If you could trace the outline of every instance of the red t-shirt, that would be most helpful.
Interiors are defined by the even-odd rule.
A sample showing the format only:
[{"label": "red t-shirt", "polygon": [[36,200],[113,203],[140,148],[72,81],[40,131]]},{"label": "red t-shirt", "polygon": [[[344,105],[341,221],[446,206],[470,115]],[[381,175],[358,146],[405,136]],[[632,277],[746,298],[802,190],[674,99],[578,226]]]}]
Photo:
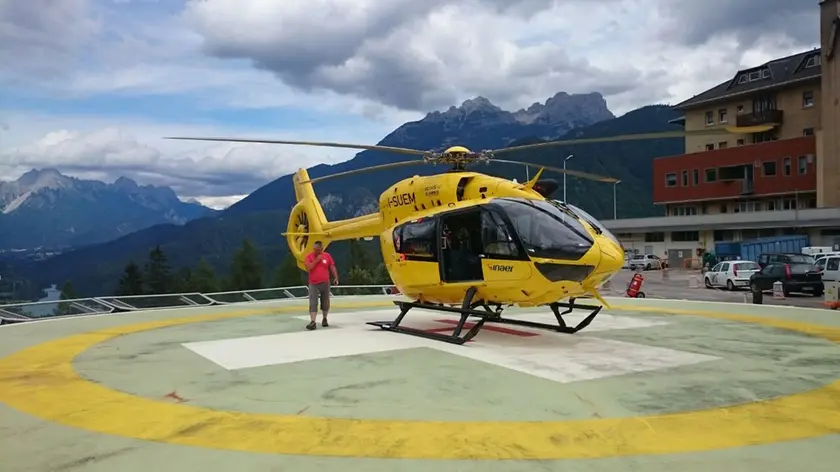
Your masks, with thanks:
[{"label": "red t-shirt", "polygon": [[[309,284],[321,284],[319,283],[329,282],[330,278],[330,268],[335,265],[332,258],[327,252],[321,252],[321,261],[310,270],[308,274],[308,280]],[[306,264],[312,263],[316,257],[314,252],[306,256]]]}]

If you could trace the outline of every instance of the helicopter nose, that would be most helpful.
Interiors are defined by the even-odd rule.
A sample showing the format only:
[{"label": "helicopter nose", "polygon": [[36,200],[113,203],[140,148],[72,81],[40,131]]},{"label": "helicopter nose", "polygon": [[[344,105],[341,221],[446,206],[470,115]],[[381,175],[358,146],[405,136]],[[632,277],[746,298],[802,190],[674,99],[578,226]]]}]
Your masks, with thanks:
[{"label": "helicopter nose", "polygon": [[620,271],[624,261],[624,252],[620,245],[610,238],[603,238],[600,242],[599,247],[601,251],[601,259],[596,270],[597,273],[605,275],[603,282],[605,282],[615,274]]}]

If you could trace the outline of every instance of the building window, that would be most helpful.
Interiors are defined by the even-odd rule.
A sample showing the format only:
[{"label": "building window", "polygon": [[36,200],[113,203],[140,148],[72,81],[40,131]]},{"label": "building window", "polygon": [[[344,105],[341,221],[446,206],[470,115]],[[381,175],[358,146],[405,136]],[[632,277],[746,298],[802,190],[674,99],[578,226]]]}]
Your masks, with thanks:
[{"label": "building window", "polygon": [[715,168],[705,169],[705,180],[708,184],[709,183],[717,181],[717,169]]},{"label": "building window", "polygon": [[791,174],[791,169],[792,165],[790,157],[784,157],[783,160],[783,175],[786,176],[790,176]]},{"label": "building window", "polygon": [[775,200],[771,200],[767,202],[767,210],[770,211],[775,211],[780,209],[780,207],[777,201]]},{"label": "building window", "polygon": [[803,129],[803,135],[806,136],[813,136],[814,134],[814,128],[812,127],[808,127]]},{"label": "building window", "polygon": [[727,123],[727,109],[720,109],[718,112],[718,121],[721,123]]},{"label": "building window", "polygon": [[718,144],[718,148],[720,149],[724,149],[728,148],[728,142],[724,141],[725,142],[719,142]]},{"label": "building window", "polygon": [[687,170],[683,170],[682,173],[682,186],[684,187],[688,187],[689,185],[689,174]]},{"label": "building window", "polygon": [[706,151],[710,151],[714,150],[714,144],[706,144],[705,147]]},{"label": "building window", "polygon": [[734,213],[753,212],[761,210],[760,206],[758,202],[752,201],[743,201],[735,204],[734,209]]},{"label": "building window", "polygon": [[714,112],[710,111],[707,111],[705,115],[706,123],[706,125],[713,125],[714,123]]},{"label": "building window", "polygon": [[682,206],[675,206],[671,208],[671,216],[694,216],[698,214],[698,210],[696,206],[684,205]]},{"label": "building window", "polygon": [[776,161],[766,161],[762,163],[763,176],[770,177],[775,176],[777,171],[776,166],[777,165]]},{"label": "building window", "polygon": [[791,210],[796,209],[797,205],[796,202],[797,202],[796,198],[786,198],[781,200],[781,208],[784,210]]},{"label": "building window", "polygon": [[699,233],[698,231],[676,231],[671,233],[671,240],[675,242],[695,242],[700,240]]},{"label": "building window", "polygon": [[740,114],[744,112],[744,106],[742,105],[738,105],[736,109],[736,113]]},{"label": "building window", "polygon": [[713,235],[714,241],[734,241],[734,231],[730,230],[714,230]]},{"label": "building window", "polygon": [[692,173],[692,182],[693,186],[698,186],[700,182],[700,174],[699,169],[694,169]]},{"label": "building window", "polygon": [[665,236],[664,232],[655,232],[651,233],[645,233],[645,242],[664,242]]},{"label": "building window", "polygon": [[807,59],[806,63],[804,68],[810,68],[815,67],[821,65],[821,55],[813,55]]},{"label": "building window", "polygon": [[665,183],[666,187],[673,187],[677,186],[677,175],[674,173],[669,173],[665,175]]},{"label": "building window", "polygon": [[728,213],[728,204],[724,203],[720,205],[720,213]]},{"label": "building window", "polygon": [[745,140],[742,138],[736,140],[738,141],[736,142],[737,146],[743,146],[745,144]]},{"label": "building window", "polygon": [[798,159],[798,172],[801,176],[802,175],[806,174],[807,170],[807,157],[805,156],[799,156]]},{"label": "building window", "polygon": [[814,105],[814,92],[812,91],[805,91],[802,95],[802,106],[805,108],[813,107]]}]

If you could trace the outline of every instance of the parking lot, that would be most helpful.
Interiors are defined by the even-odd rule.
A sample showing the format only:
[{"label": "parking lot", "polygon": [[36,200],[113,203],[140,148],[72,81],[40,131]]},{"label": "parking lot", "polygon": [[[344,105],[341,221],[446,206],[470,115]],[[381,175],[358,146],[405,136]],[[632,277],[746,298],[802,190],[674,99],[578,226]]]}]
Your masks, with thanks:
[{"label": "parking lot", "polygon": [[[648,298],[662,298],[742,303],[753,303],[750,291],[746,288],[733,291],[718,288],[710,289],[704,287],[702,273],[698,270],[688,270],[670,269],[665,279],[661,270],[653,270],[640,272],[645,278],[643,283],[642,290]],[[763,299],[764,304],[795,306],[817,308],[824,308],[823,302],[825,298],[804,294],[792,294],[784,299],[774,299],[771,293],[766,292]],[[626,289],[634,273],[632,270],[624,269],[612,279],[610,289],[604,295],[620,296]]]}]

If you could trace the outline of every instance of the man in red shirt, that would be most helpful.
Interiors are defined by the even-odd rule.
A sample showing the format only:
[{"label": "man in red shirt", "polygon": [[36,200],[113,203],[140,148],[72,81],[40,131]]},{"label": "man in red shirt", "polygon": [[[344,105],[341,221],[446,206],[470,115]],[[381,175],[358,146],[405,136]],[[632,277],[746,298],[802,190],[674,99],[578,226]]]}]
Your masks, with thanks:
[{"label": "man in red shirt", "polygon": [[315,330],[319,299],[323,318],[322,317],[322,327],[328,327],[329,325],[327,318],[330,305],[330,274],[332,274],[334,284],[338,286],[338,275],[336,267],[331,255],[323,251],[323,246],[321,241],[316,241],[314,245],[313,252],[307,255],[305,261],[305,266],[308,273],[309,305],[310,323],[305,327],[309,330]]}]

